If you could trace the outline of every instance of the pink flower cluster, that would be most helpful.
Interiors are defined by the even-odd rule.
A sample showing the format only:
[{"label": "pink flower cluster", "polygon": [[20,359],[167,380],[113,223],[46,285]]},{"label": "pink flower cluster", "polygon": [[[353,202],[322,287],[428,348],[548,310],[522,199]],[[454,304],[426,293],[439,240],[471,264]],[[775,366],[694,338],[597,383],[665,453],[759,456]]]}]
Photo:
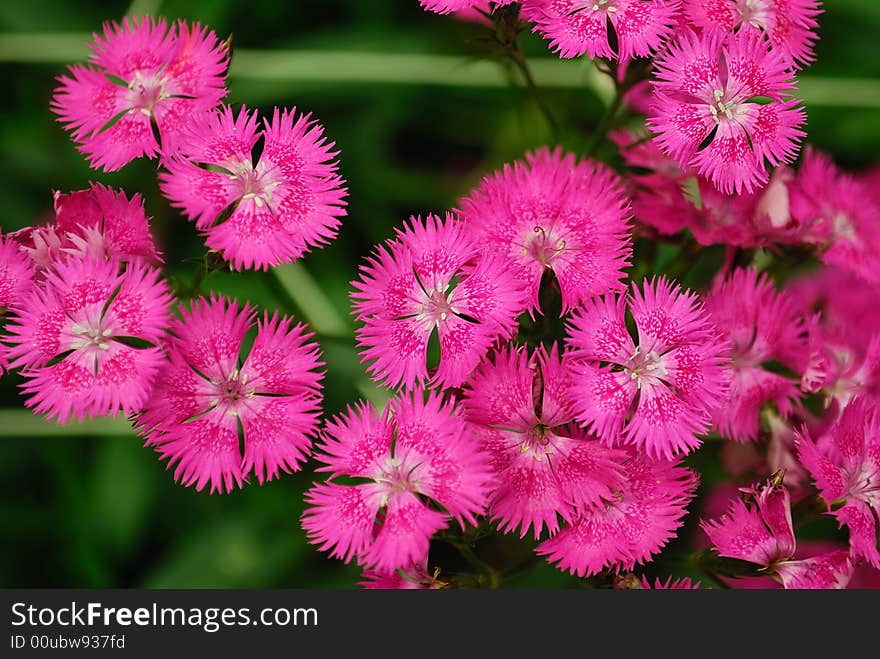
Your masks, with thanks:
[{"label": "pink flower cluster", "polygon": [[[207,246],[216,251],[236,269],[259,268],[295,261],[310,249],[324,244],[336,236],[345,210],[346,184],[337,172],[334,145],[323,136],[323,129],[308,113],[275,109],[271,118],[259,126],[257,112],[249,113],[243,106],[237,116],[220,102],[227,93],[228,45],[205,27],[180,21],[173,25],[149,17],[105,24],[103,35],[95,35],[89,66],[71,65],[69,75],[61,76],[51,106],[93,167],[114,172],[138,157],[161,157],[160,187],[164,195],[189,218],[206,237]],[[252,155],[259,140],[262,153],[256,162]]]},{"label": "pink flower cluster", "polygon": [[[445,543],[493,586],[500,574],[480,558],[481,539],[526,544],[529,555],[568,573],[625,588],[692,589],[694,574],[658,575],[645,567],[681,532],[701,481],[695,467],[717,456],[726,473],[703,478],[701,534],[677,538],[709,581],[786,588],[844,588],[880,568],[880,205],[877,171],[850,175],[810,148],[795,168],[805,113],[792,94],[798,69],[812,62],[819,3],[812,0],[619,0],[421,1],[423,8],[440,14],[472,10],[486,21],[524,19],[562,56],[601,59],[624,94],[635,58],[652,58],[651,80],[622,99],[651,132],[619,130],[609,136],[619,150],[623,174],[592,158],[545,145],[485,176],[445,213],[411,217],[364,257],[350,291],[357,352],[368,376],[388,393],[386,405],[360,400],[323,419],[323,356],[310,329],[288,316],[184,285],[165,266],[141,197],[95,183],[85,190],[55,194],[52,221],[0,236],[0,372],[17,368],[27,407],[59,423],[123,414],[184,487],[228,493],[254,479],[261,484],[318,462],[300,521],[307,540],[334,558],[359,565],[367,588],[442,588],[469,583],[437,565],[435,550]],[[346,212],[346,184],[339,174],[336,147],[308,112],[276,108],[268,115],[224,105],[228,45],[201,25],[125,19],[95,36],[91,61],[62,76],[51,106],[93,166],[110,172],[139,157],[159,157],[161,194],[204,235],[208,249],[231,270],[264,269],[293,262],[336,237]],[[836,540],[818,547],[794,531],[827,514],[841,527]],[[725,245],[725,261],[703,277],[691,262],[712,244]],[[735,562],[740,580],[711,566]],[[810,267],[793,270],[780,257],[792,256]]]},{"label": "pink flower cluster", "polygon": [[[396,569],[411,576],[405,584],[424,586],[431,537],[447,528],[448,516],[472,525],[483,514],[504,533],[533,534],[538,555],[581,577],[606,569],[628,570],[651,559],[676,534],[697,485],[697,475],[679,461],[700,439],[727,390],[728,345],[696,295],[660,279],[625,292],[621,280],[630,258],[629,211],[618,176],[596,163],[557,150],[542,149],[484,179],[445,219],[414,217],[366,261],[352,293],[362,355],[375,381],[401,390],[382,414],[363,403],[334,420],[324,432],[324,458],[331,480],[312,489],[302,522],[313,542],[345,561],[355,560],[367,570],[367,583],[392,585]],[[569,339],[530,350],[523,345],[522,321],[545,316],[540,300],[554,297],[571,324]],[[625,305],[631,305],[639,333],[631,337],[623,316]],[[438,482],[434,472],[462,479],[454,486]],[[468,515],[449,495],[469,496]],[[428,349],[435,331],[440,354]]]},{"label": "pink flower cluster", "polygon": [[[621,84],[626,80],[630,61],[652,57],[654,73],[642,105],[656,145],[682,168],[707,179],[722,195],[752,193],[766,184],[772,168],[793,162],[804,134],[805,112],[793,95],[797,87],[795,73],[814,59],[813,49],[821,10],[819,0],[523,0],[517,14],[550,42],[550,48],[562,58],[586,57],[603,61]],[[425,8],[442,13],[477,8],[485,18],[495,7],[484,3],[421,2]]]},{"label": "pink flower cluster", "polygon": [[[303,323],[216,295],[205,297],[163,273],[163,261],[141,198],[94,182],[88,189],[54,194],[54,215],[51,221],[0,236],[0,312],[4,333],[0,347],[0,372],[18,368],[27,406],[61,424],[90,417],[125,415],[185,485],[227,492],[255,477],[259,484],[303,467],[320,423],[322,365],[319,347]],[[271,118],[258,124],[258,113],[218,106],[227,91],[228,44],[200,24],[128,18],[105,24],[102,35],[95,35],[89,65],[75,65],[60,79],[51,106],[91,165],[111,172],[142,156],[160,158],[159,188],[207,236],[207,244],[231,269],[260,268],[292,262],[335,237],[345,212],[346,184],[337,173],[336,150],[311,115],[276,108]],[[251,157],[259,141],[260,157]]]}]

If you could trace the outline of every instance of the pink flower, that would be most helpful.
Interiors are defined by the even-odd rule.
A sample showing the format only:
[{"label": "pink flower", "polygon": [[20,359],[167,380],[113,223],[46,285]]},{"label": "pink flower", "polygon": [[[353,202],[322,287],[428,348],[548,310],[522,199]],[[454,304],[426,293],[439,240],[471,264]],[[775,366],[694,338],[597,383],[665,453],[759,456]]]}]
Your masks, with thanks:
[{"label": "pink flower", "polygon": [[551,153],[546,147],[527,155],[525,162],[519,161],[488,177],[460,204],[466,225],[479,243],[492,248],[529,287],[531,312],[539,308],[538,294],[542,277],[547,270],[552,270],[560,286],[564,311],[593,296],[622,288],[623,269],[628,266],[632,248],[628,230],[629,209],[620,180],[612,171],[601,164],[590,160],[577,161],[575,156],[558,148]]},{"label": "pink flower", "polygon": [[806,324],[794,300],[786,292],[777,293],[770,278],[752,269],[737,269],[724,280],[716,282],[706,300],[706,307],[715,324],[729,337],[732,347],[732,378],[727,402],[718,407],[714,416],[715,422],[723,436],[741,441],[757,439],[762,408],[772,401],[785,417],[790,413],[799,396],[799,381],[766,369],[766,363],[775,362],[791,369],[793,376],[803,369],[807,350]]},{"label": "pink flower", "polygon": [[776,564],[790,559],[794,556],[796,545],[791,515],[789,491],[781,484],[781,476],[775,474],[763,486],[740,489],[741,496],[731,501],[729,512],[718,519],[701,522],[701,527],[709,537],[716,552],[721,556],[747,561],[766,567],[772,567]]},{"label": "pink flower", "polygon": [[0,232],[0,315],[19,309],[26,295],[31,289],[34,268],[29,258],[20,248],[19,244],[10,235],[4,236]]},{"label": "pink flower", "polygon": [[698,243],[703,245],[722,244],[739,247],[774,247],[776,243],[791,244],[805,244],[813,240],[816,227],[798,223],[791,215],[790,204],[790,184],[795,175],[789,167],[781,166],[773,170],[766,184],[750,193],[744,192],[737,194],[722,193],[708,180],[700,176],[696,178],[695,197],[699,199],[701,209],[690,217],[689,227]]},{"label": "pink flower", "polygon": [[851,560],[847,551],[839,550],[804,559],[784,562],[777,566],[777,573],[785,589],[843,589],[847,587],[855,567]]},{"label": "pink flower", "polygon": [[630,450],[628,459],[623,463],[624,480],[613,501],[587,511],[572,524],[538,546],[536,551],[563,570],[582,577],[594,575],[604,568],[630,569],[651,559],[676,533],[697,485],[697,475],[691,471],[670,461],[653,461],[643,454]]},{"label": "pink flower", "polygon": [[774,48],[779,50],[789,65],[798,68],[808,64],[814,60],[813,46],[817,38],[818,21],[817,16],[822,12],[819,0],[685,0],[685,9],[687,16],[694,25],[705,30],[729,33],[735,30],[746,31],[758,31],[764,34]]},{"label": "pink flower", "polygon": [[61,248],[68,252],[118,258],[122,261],[142,260],[148,263],[156,264],[162,261],[149,229],[149,218],[145,215],[144,201],[140,194],[134,194],[130,201],[123,190],[117,191],[100,184],[91,184],[90,188],[68,193],[54,192],[54,206],[56,217],[56,230],[63,236]]},{"label": "pink flower", "polygon": [[840,171],[827,155],[808,148],[795,180],[790,188],[792,216],[804,224],[816,224],[823,228],[811,242],[819,243],[822,262],[848,269],[875,285],[880,283],[880,205],[866,182]]},{"label": "pink flower", "polygon": [[663,583],[659,578],[655,578],[653,585],[645,576],[641,576],[641,582],[642,588],[647,589],[687,589],[685,590],[700,589],[700,581],[692,583],[690,578],[686,577],[673,580],[671,576],[667,578]]},{"label": "pink flower", "polygon": [[169,27],[165,19],[144,18],[105,23],[103,37],[95,34],[89,66],[74,65],[69,68],[70,76],[60,76],[51,106],[93,167],[114,171],[140,156],[155,157],[159,152],[168,155],[175,151],[183,126],[188,119],[217,105],[224,95],[228,55],[226,46],[210,31],[196,23],[191,26],[182,21]]},{"label": "pink flower", "polygon": [[240,487],[252,471],[260,484],[299,469],[311,450],[311,437],[318,430],[321,396],[320,350],[303,324],[294,325],[291,318],[265,314],[256,323],[256,337],[248,353],[244,355],[245,334],[254,328],[255,310],[224,298],[214,297],[192,301],[190,311],[183,307],[171,327],[172,337],[167,344],[168,361],[164,364],[143,414],[137,420],[138,430],[171,466],[175,466],[174,479],[199,491],[210,483],[210,491],[230,492],[235,486]]},{"label": "pink flower", "polygon": [[[774,166],[793,161],[798,149],[798,140],[805,135],[800,129],[806,118],[797,100],[788,99],[788,93],[796,85],[781,55],[773,49],[755,31],[741,31],[724,41],[718,33],[683,33],[656,61],[655,103],[647,124],[656,134],[657,144],[683,166],[692,166],[726,194],[752,191],[767,181],[766,162]],[[760,97],[769,99],[768,103],[753,102]]]},{"label": "pink flower", "polygon": [[773,246],[778,243],[791,244],[816,244],[825,241],[830,235],[821,219],[803,216],[793,217],[789,190],[794,183],[795,173],[790,167],[782,166],[774,169],[766,185],[751,193],[723,194],[707,179],[663,153],[655,141],[643,142],[639,134],[621,131],[612,135],[626,164],[633,169],[626,177],[635,219],[665,235],[675,234],[687,227],[700,245],[722,244],[746,248]]},{"label": "pink flower", "polygon": [[[11,314],[15,314],[31,289],[34,270],[32,263],[25,253],[21,251],[17,242],[9,236],[4,237],[0,232],[0,324]],[[8,369],[7,348],[4,343],[0,343],[0,376]]]},{"label": "pink flower", "polygon": [[[377,380],[388,386],[411,386],[426,380],[444,387],[461,386],[496,339],[508,336],[516,326],[516,318],[525,308],[525,292],[515,273],[504,262],[465,231],[461,223],[448,214],[445,221],[430,214],[425,221],[416,216],[374,253],[361,268],[361,279],[352,283],[354,290],[351,295],[357,319],[364,323],[357,331],[358,344],[362,349],[362,361],[369,362],[368,371]],[[428,374],[427,344],[435,328],[439,337],[440,361],[434,373]]]},{"label": "pink flower", "polygon": [[880,286],[870,284],[850,270],[836,267],[821,267],[811,270],[807,275],[794,278],[787,286],[790,296],[800,302],[803,313],[807,315],[814,311],[821,312],[819,328],[828,340],[862,353],[866,350],[880,327]]},{"label": "pink flower", "polygon": [[[216,250],[237,269],[250,268],[266,269],[271,265],[295,261],[312,248],[323,245],[336,236],[345,210],[346,184],[337,172],[334,145],[323,136],[323,128],[307,114],[297,114],[296,109],[281,111],[275,108],[271,121],[264,119],[262,129],[258,124],[257,112],[250,113],[243,107],[236,118],[228,106],[200,118],[181,138],[180,157],[167,161],[168,171],[159,174],[161,192],[206,234],[208,247]],[[258,160],[254,163],[254,146],[262,137],[263,143]]]},{"label": "pink flower", "polygon": [[[657,50],[672,33],[676,25],[680,0],[523,0],[522,11],[523,17],[535,23],[535,30],[551,42],[551,48],[563,58],[572,58],[586,54],[591,58],[604,57],[625,60],[635,57],[647,57]],[[612,48],[609,30],[609,21],[613,28],[617,46]]]},{"label": "pink flower", "polygon": [[123,271],[119,260],[88,257],[82,258],[68,257],[47,270],[21,305],[15,323],[8,328],[11,366],[22,368],[24,393],[30,396],[26,404],[47,417],[64,424],[72,417],[82,420],[87,416],[116,416],[120,411],[128,415],[140,410],[147,401],[153,381],[163,359],[159,345],[164,336],[171,297],[157,270],[138,263],[130,263]]},{"label": "pink flower", "polygon": [[[671,458],[676,455],[686,453],[700,445],[697,435],[708,431],[713,410],[724,398],[727,387],[729,346],[711,320],[696,296],[661,278],[645,282],[642,291],[634,285],[631,295],[610,295],[592,300],[572,314],[569,331],[573,373],[571,393],[577,420],[607,443],[636,445],[653,457]],[[636,342],[627,330],[625,316],[628,308],[637,330]]]},{"label": "pink flower", "polygon": [[480,442],[490,456],[497,483],[490,497],[490,514],[499,521],[501,530],[509,532],[518,528],[523,538],[533,526],[536,540],[545,526],[552,535],[559,530],[559,517],[570,523],[584,510],[612,500],[622,485],[621,463],[626,457],[625,453],[604,447],[569,424],[573,421],[569,399],[570,376],[555,346],[548,352],[541,347],[530,357],[525,350],[502,349],[492,361],[486,360],[469,382],[463,403],[467,419],[473,423]]},{"label": "pink flower", "polygon": [[439,589],[445,588],[447,584],[438,578],[439,570],[428,575],[426,564],[414,564],[406,568],[399,568],[389,571],[381,571],[370,569],[363,571],[362,581],[357,584],[366,589],[379,590],[406,590]]},{"label": "pink flower", "polygon": [[828,403],[835,402],[839,407],[843,407],[855,396],[864,394],[874,396],[880,394],[880,332],[875,333],[863,351],[857,346],[842,344],[827,335],[821,326],[818,318],[814,316],[811,320],[809,331],[809,361],[802,377],[801,388],[812,393],[821,392],[828,397]]},{"label": "pink flower", "polygon": [[692,172],[681,167],[674,159],[662,152],[654,140],[647,140],[645,136],[629,131],[616,131],[608,136],[619,148],[620,155],[627,167],[632,169],[626,173],[625,181],[628,195],[632,201],[633,216],[636,221],[653,228],[663,235],[671,235],[696,224],[699,211],[686,195],[687,186],[694,184]]},{"label": "pink flower", "polygon": [[307,508],[301,520],[311,542],[335,557],[385,573],[425,562],[432,535],[448,526],[451,517],[460,523],[476,523],[476,516],[484,513],[491,474],[485,455],[479,451],[468,426],[450,401],[445,402],[432,391],[425,399],[421,391],[394,398],[382,415],[369,403],[360,402],[326,424],[317,460],[325,464],[318,470],[330,473],[329,481],[315,485],[306,495]]},{"label": "pink flower", "polygon": [[701,526],[708,536],[719,555],[753,563],[762,567],[761,571],[772,576],[787,589],[814,589],[845,588],[852,574],[853,566],[845,551],[834,551],[795,560],[796,544],[792,521],[789,492],[782,483],[781,473],[776,473],[763,485],[740,489],[741,497],[731,501],[729,512],[718,519],[701,522]]},{"label": "pink flower", "polygon": [[141,261],[147,264],[159,264],[162,260],[149,229],[149,219],[145,214],[143,198],[137,193],[129,200],[124,191],[93,183],[88,189],[68,193],[54,192],[55,224],[26,228],[16,232],[15,237],[39,269],[47,268],[67,254],[99,258],[115,258],[122,262]]},{"label": "pink flower", "polygon": [[145,264],[156,265],[163,261],[148,227],[150,219],[145,213],[143,198],[137,193],[129,199],[123,190],[114,190],[101,184],[92,183],[89,188],[68,193],[54,192],[55,223],[21,229],[12,234],[39,270],[51,267],[55,261],[64,259],[67,254],[83,257],[90,255],[96,258],[115,258],[122,262],[141,261]]},{"label": "pink flower", "polygon": [[805,427],[798,436],[797,444],[798,457],[809,472],[824,499],[841,526],[847,525],[850,533],[850,545],[853,556],[865,559],[875,567],[880,569],[880,553],[878,549],[876,517],[880,512],[880,417],[875,399],[862,396],[852,400],[829,429],[814,442]]}]

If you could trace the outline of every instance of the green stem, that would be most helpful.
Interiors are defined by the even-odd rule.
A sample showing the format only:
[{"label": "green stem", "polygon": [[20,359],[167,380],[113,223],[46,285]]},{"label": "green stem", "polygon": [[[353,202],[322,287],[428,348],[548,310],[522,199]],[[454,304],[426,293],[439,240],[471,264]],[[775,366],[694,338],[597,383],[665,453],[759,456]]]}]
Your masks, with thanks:
[{"label": "green stem", "polygon": [[622,91],[617,87],[612,101],[606,108],[601,117],[584,152],[587,156],[592,155],[601,143],[607,138],[607,134],[613,123],[619,110],[622,105],[623,95]]},{"label": "green stem", "polygon": [[536,104],[548,123],[555,139],[559,138],[559,125],[553,113],[547,104],[543,95],[537,86],[533,75],[518,41],[514,41],[514,47],[510,54],[510,58],[516,66],[523,78],[526,85]]},{"label": "green stem", "polygon": [[559,124],[536,83],[534,76],[519,42],[519,34],[526,25],[519,19],[519,9],[515,6],[500,8],[489,16],[493,24],[493,37],[501,47],[504,55],[512,62],[519,72],[534,101],[549,125],[555,140],[559,138]]},{"label": "green stem", "polygon": [[456,542],[450,541],[450,544],[456,549],[472,568],[476,570],[488,580],[488,586],[493,589],[498,588],[501,580],[499,572],[480,558],[469,544],[461,542]]}]

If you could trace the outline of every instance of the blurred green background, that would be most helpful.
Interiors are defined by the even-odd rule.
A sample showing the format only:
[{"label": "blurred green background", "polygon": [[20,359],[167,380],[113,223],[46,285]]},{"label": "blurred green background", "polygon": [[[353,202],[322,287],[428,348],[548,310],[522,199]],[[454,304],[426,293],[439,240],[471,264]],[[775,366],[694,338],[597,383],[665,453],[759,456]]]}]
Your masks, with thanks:
[{"label": "blurred green background", "polygon": [[[30,0],[0,3],[0,66],[5,93],[0,101],[0,154],[5,165],[0,225],[5,233],[42,220],[51,212],[52,190],[81,189],[93,180],[145,195],[148,214],[173,276],[187,280],[205,249],[195,231],[157,193],[154,162],[139,161],[112,175],[89,170],[47,108],[55,79],[69,63],[85,59],[87,38],[104,20],[143,12],[202,21],[223,37],[233,34],[234,53],[228,102],[264,108],[294,105],[314,113],[341,151],[341,170],[350,185],[349,212],[340,238],[325,249],[307,255],[302,264],[272,273],[212,274],[204,286],[309,320],[317,331],[327,364],[325,412],[332,415],[360,395],[381,402],[384,394],[366,379],[354,350],[347,289],[363,255],[409,215],[447,210],[485,173],[554,138],[531,96],[501,64],[476,60],[482,27],[421,11],[416,0],[297,0],[247,3],[231,0],[182,0],[119,2]],[[144,448],[123,421],[107,420],[59,428],[23,411],[15,374],[0,379],[0,525],[3,529],[0,587],[354,587],[360,570],[325,558],[307,544],[298,520],[310,471],[220,497],[177,486],[152,451]],[[831,0],[825,3],[817,61],[802,77],[809,118],[809,142],[832,153],[839,163],[855,169],[875,163],[880,147],[880,4],[874,0]],[[573,149],[586,143],[609,98],[589,63],[556,61],[539,38],[525,34],[522,40],[549,106],[567,129],[560,139]],[[573,580],[541,564],[508,586],[563,586]],[[704,466],[715,463],[709,446],[699,457]],[[612,158],[606,144],[597,155]]]}]

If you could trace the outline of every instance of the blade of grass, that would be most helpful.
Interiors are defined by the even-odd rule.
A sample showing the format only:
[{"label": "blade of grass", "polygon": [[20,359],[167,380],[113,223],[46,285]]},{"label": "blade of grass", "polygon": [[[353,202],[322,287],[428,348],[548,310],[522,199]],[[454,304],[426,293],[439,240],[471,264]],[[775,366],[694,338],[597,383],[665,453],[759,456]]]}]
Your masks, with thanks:
[{"label": "blade of grass", "polygon": [[298,263],[280,265],[272,269],[272,273],[297,306],[302,316],[316,333],[325,337],[342,338],[350,336],[349,327],[334,305],[303,265]]},{"label": "blade of grass", "polygon": [[[260,50],[236,49],[230,71],[230,78],[279,80],[301,82],[399,84],[501,88],[510,84],[501,67],[491,61],[468,61],[454,55],[308,50]],[[89,52],[86,43],[92,39],[88,33],[0,33],[0,62],[26,63],[71,63],[84,60]],[[809,105],[857,108],[880,108],[880,79],[832,77],[799,75],[800,97]],[[613,97],[613,84],[587,60],[564,61],[546,56],[528,59],[537,85],[543,88],[589,88],[607,104]],[[149,0],[142,0],[142,6],[149,5]]]},{"label": "blade of grass", "polygon": [[26,409],[4,408],[0,410],[0,437],[51,437],[58,436],[71,437],[94,436],[125,436],[133,434],[130,423],[124,417],[112,418],[97,418],[79,423],[75,422],[65,425],[58,425],[48,421]]}]

